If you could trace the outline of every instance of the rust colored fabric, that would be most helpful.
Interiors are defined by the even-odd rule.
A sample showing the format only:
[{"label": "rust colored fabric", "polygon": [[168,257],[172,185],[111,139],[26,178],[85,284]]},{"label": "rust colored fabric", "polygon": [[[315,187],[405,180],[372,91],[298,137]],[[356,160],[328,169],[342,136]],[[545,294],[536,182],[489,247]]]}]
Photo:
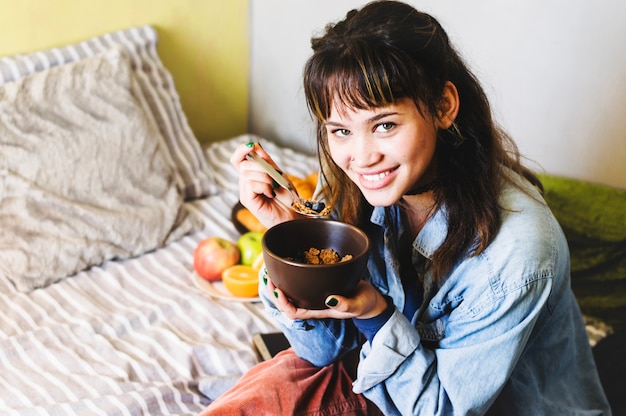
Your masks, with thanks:
[{"label": "rust colored fabric", "polygon": [[352,392],[352,377],[347,365],[343,361],[321,368],[316,367],[297,357],[292,348],[280,353],[271,360],[260,363],[248,371],[233,388],[220,397],[201,413],[201,416],[218,415],[232,415],[319,416],[342,415],[364,416],[369,415],[382,415],[375,405],[361,395]]}]

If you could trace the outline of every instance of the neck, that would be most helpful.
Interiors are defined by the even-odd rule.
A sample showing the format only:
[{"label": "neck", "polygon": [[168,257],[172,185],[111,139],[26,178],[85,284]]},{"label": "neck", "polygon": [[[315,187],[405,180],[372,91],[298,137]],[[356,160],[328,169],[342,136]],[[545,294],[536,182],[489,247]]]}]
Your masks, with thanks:
[{"label": "neck", "polygon": [[424,225],[435,211],[435,199],[431,194],[425,193],[412,195],[405,195],[402,199],[402,203],[401,205],[403,213],[407,226],[411,231],[411,237],[415,238]]},{"label": "neck", "polygon": [[417,195],[425,193],[430,191],[438,187],[442,184],[442,181],[437,178],[423,185],[418,186],[407,191],[405,195]]}]

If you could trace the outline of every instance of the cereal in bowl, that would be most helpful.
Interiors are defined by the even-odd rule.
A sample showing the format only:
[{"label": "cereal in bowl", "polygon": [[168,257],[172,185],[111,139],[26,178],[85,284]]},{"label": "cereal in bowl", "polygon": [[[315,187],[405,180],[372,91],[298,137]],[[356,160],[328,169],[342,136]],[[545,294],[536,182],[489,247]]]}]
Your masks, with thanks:
[{"label": "cereal in bowl", "polygon": [[328,264],[333,264],[337,263],[351,260],[353,256],[349,254],[342,257],[334,250],[330,248],[318,249],[312,247],[304,252],[302,256],[298,256],[295,258],[288,258],[291,260],[298,262],[315,265]]}]

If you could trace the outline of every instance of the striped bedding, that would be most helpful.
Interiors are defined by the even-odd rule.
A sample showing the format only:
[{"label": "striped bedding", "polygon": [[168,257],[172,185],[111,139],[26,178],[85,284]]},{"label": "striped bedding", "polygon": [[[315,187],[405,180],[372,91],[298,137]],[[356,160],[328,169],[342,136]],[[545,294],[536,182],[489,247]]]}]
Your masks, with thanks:
[{"label": "striped bedding", "polygon": [[[130,260],[110,261],[44,288],[27,293],[18,292],[8,280],[0,276],[0,406],[1,415],[195,415],[258,360],[252,342],[252,333],[275,330],[275,326],[258,303],[213,298],[196,285],[193,278],[192,255],[196,244],[205,237],[216,235],[235,240],[239,235],[230,219],[232,207],[238,202],[236,173],[227,160],[237,144],[258,138],[246,135],[213,144],[203,150],[206,162],[215,176],[216,192],[205,198],[186,201],[186,206],[204,220],[204,228],[162,248]],[[260,140],[283,168],[291,173],[304,176],[314,170],[315,158]]]}]

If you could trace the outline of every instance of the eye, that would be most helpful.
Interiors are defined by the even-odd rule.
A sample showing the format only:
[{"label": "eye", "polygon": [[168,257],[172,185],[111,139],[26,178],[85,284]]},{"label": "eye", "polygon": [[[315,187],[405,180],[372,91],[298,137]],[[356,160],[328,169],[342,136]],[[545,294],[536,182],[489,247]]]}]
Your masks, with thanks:
[{"label": "eye", "polygon": [[350,135],[350,130],[344,129],[334,129],[336,130],[332,130],[332,134],[336,136],[343,137]]},{"label": "eye", "polygon": [[384,122],[377,125],[376,126],[375,131],[378,132],[387,132],[393,129],[396,125],[396,123],[390,122]]}]

